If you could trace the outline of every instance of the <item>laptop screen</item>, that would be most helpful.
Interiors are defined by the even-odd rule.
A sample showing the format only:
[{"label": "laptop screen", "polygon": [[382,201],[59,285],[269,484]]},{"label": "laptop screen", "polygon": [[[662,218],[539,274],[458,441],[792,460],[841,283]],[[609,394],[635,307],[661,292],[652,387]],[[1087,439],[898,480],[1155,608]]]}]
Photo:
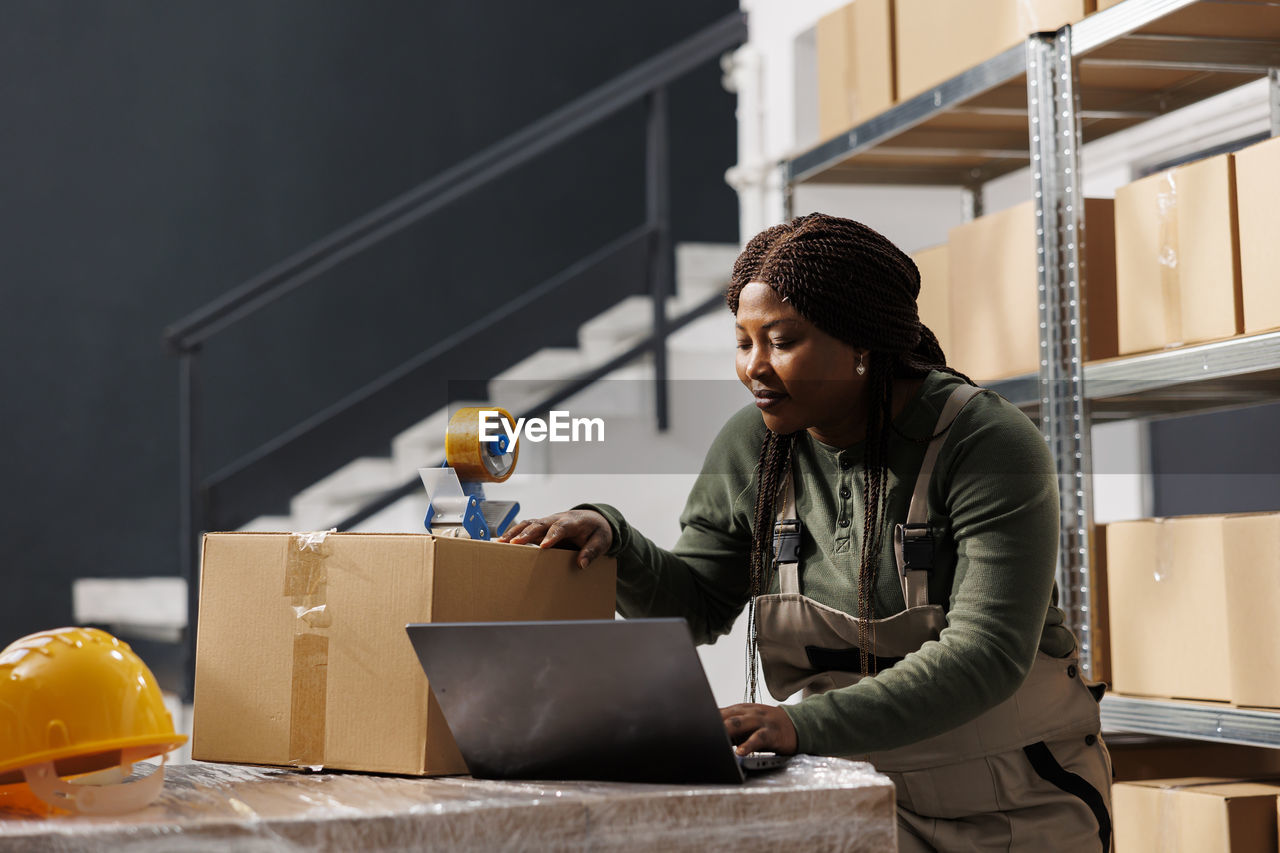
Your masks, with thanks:
[{"label": "laptop screen", "polygon": [[582,779],[672,783],[741,782],[743,778],[686,623],[681,618],[595,621],[415,624],[406,627],[433,691],[471,773],[482,778],[531,779]]}]

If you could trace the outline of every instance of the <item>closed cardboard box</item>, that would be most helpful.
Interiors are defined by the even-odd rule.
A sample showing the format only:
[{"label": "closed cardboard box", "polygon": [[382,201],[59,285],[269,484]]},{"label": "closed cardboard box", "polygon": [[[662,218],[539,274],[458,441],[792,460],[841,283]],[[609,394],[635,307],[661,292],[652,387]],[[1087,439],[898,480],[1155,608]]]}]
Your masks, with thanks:
[{"label": "closed cardboard box", "polygon": [[949,264],[948,246],[944,245],[917,252],[911,256],[919,271],[922,285],[916,301],[921,322],[930,329],[938,340],[944,353],[950,357],[952,352]]},{"label": "closed cardboard box", "polygon": [[[1028,202],[953,228],[948,235],[952,349],[947,351],[951,365],[977,380],[994,380],[1038,371],[1040,362],[1037,240],[1033,204]],[[1113,201],[1089,198],[1086,202],[1085,281],[1086,359],[1100,359],[1116,356]]]},{"label": "closed cardboard box", "polygon": [[1197,777],[1120,783],[1113,787],[1114,832],[1116,850],[1126,853],[1200,853],[1205,850],[1220,853],[1273,853],[1277,844],[1277,798],[1280,788],[1273,784]]},{"label": "closed cardboard box", "polygon": [[1243,306],[1243,329],[1245,333],[1254,333],[1280,328],[1280,242],[1274,210],[1276,199],[1280,197],[1280,138],[1275,138],[1238,152],[1235,156],[1235,171],[1238,209],[1241,287]]},{"label": "closed cardboard box", "polygon": [[1055,31],[1067,24],[1076,22],[1093,10],[1095,0],[900,0],[894,0],[895,53],[898,98],[906,100],[1022,42],[1028,34],[1041,31]]},{"label": "closed cardboard box", "polygon": [[818,20],[816,31],[816,45],[818,69],[819,132],[824,141],[889,108],[895,101],[891,0],[857,0]]},{"label": "closed cardboard box", "polygon": [[1091,680],[1110,684],[1112,680],[1110,641],[1110,625],[1108,591],[1108,571],[1106,557],[1106,525],[1095,525],[1092,531],[1090,572],[1089,583],[1090,631],[1092,639],[1092,669],[1088,675]]},{"label": "closed cardboard box", "polygon": [[1233,685],[1232,700],[1238,705],[1280,708],[1280,626],[1277,622],[1280,603],[1280,513],[1231,516],[1224,520],[1224,561],[1229,570],[1226,574],[1227,605],[1229,614],[1230,664]]},{"label": "closed cardboard box", "polygon": [[580,571],[571,551],[409,534],[264,534],[214,533],[204,538],[198,628],[192,756],[206,761],[303,766],[418,775],[467,772],[404,629],[408,622],[430,622],[613,618],[616,568],[613,559],[599,559]]},{"label": "closed cardboard box", "polygon": [[1120,353],[1129,354],[1229,337],[1242,331],[1242,321],[1233,156],[1228,153],[1149,176],[1117,190],[1115,203],[1117,286]]},{"label": "closed cardboard box", "polygon": [[1112,523],[1106,528],[1112,684],[1117,693],[1157,697],[1228,701],[1232,698],[1225,574],[1223,560],[1223,519],[1220,515]]}]

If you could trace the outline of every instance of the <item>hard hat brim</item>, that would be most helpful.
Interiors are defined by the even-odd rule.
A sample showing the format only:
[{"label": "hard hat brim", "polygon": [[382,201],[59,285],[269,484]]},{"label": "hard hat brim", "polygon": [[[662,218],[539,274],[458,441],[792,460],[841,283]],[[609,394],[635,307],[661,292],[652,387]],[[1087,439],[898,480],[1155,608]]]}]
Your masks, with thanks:
[{"label": "hard hat brim", "polygon": [[75,776],[98,771],[120,762],[120,752],[125,749],[136,749],[145,750],[144,754],[135,756],[140,760],[165,754],[187,742],[188,736],[175,733],[169,736],[158,737],[155,733],[128,738],[120,738],[84,744],[78,744],[17,757],[0,765],[0,786],[23,782],[21,768],[46,762],[54,762],[60,776]]}]

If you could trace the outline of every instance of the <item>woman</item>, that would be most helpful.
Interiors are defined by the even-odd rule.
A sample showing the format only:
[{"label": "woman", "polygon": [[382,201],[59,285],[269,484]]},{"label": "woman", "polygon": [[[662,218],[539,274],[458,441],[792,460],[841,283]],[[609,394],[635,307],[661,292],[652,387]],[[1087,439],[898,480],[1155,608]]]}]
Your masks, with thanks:
[{"label": "woman", "polygon": [[[683,616],[701,643],[726,633],[745,606],[749,620],[749,702],[721,710],[728,732],[741,753],[758,750],[868,758],[897,785],[901,850],[1110,849],[1110,761],[1101,740],[1097,702],[1076,669],[1074,639],[1052,599],[1059,507],[1052,461],[1038,430],[1018,409],[948,368],[935,336],[918,320],[919,273],[912,261],[882,236],[857,222],[815,213],[769,229],[752,239],[735,265],[726,300],[737,321],[737,373],[756,403],[733,416],[714,443],[681,517],[681,539],[669,553],[633,531],[615,508],[598,504],[514,525],[503,538],[513,543],[576,544],[582,565],[603,552],[618,558],[618,610],[625,616]],[[803,701],[781,707],[755,703],[757,646],[766,684],[776,700],[803,689]]]}]

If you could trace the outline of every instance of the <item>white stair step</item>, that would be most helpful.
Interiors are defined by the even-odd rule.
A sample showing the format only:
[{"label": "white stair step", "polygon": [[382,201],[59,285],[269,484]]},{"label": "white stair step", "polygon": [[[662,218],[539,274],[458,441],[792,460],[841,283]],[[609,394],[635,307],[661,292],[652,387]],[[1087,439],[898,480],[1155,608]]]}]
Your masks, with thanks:
[{"label": "white stair step", "polygon": [[732,244],[698,243],[680,243],[675,248],[677,292],[686,298],[705,297],[716,291],[723,292],[728,283],[734,263],[740,252],[740,247]]},{"label": "white stair step", "polygon": [[291,515],[297,528],[303,530],[327,528],[382,494],[403,484],[403,478],[392,459],[366,457],[354,460],[295,496],[291,503]]},{"label": "white stair step", "polygon": [[[646,296],[631,296],[580,326],[578,337],[579,349],[589,360],[601,362],[622,352],[651,334],[653,326],[651,298]],[[668,299],[666,314],[667,319],[676,319],[708,298],[706,293],[695,291],[692,295],[684,294]]]},{"label": "white stair step", "polygon": [[445,456],[445,441],[448,424],[453,414],[464,407],[493,405],[485,401],[463,401],[442,408],[423,420],[400,433],[392,441],[392,460],[403,481],[416,476],[418,468],[437,465]]},{"label": "white stair step", "polygon": [[668,338],[668,352],[724,353],[728,358],[728,364],[732,367],[736,344],[735,321],[734,316],[725,308],[711,313],[694,321]]},{"label": "white stair step", "polygon": [[[626,298],[616,305],[587,321],[580,327],[578,335],[579,349],[585,356],[610,358],[646,337],[652,331],[652,301],[650,297],[637,295]],[[678,316],[682,303],[674,297],[667,300],[667,317]]]},{"label": "white stair step", "polygon": [[128,625],[140,628],[179,629],[187,625],[187,584],[182,577],[153,577],[149,578],[80,578],[73,582],[73,613],[76,624],[94,623],[112,625]]},{"label": "white stair step", "polygon": [[544,348],[497,375],[488,384],[489,397],[496,404],[518,416],[521,410],[533,405],[574,379],[608,359],[602,358],[592,360],[575,348]]},{"label": "white stair step", "polygon": [[425,533],[424,522],[428,504],[425,491],[407,496],[370,517],[351,529],[356,532]]}]

